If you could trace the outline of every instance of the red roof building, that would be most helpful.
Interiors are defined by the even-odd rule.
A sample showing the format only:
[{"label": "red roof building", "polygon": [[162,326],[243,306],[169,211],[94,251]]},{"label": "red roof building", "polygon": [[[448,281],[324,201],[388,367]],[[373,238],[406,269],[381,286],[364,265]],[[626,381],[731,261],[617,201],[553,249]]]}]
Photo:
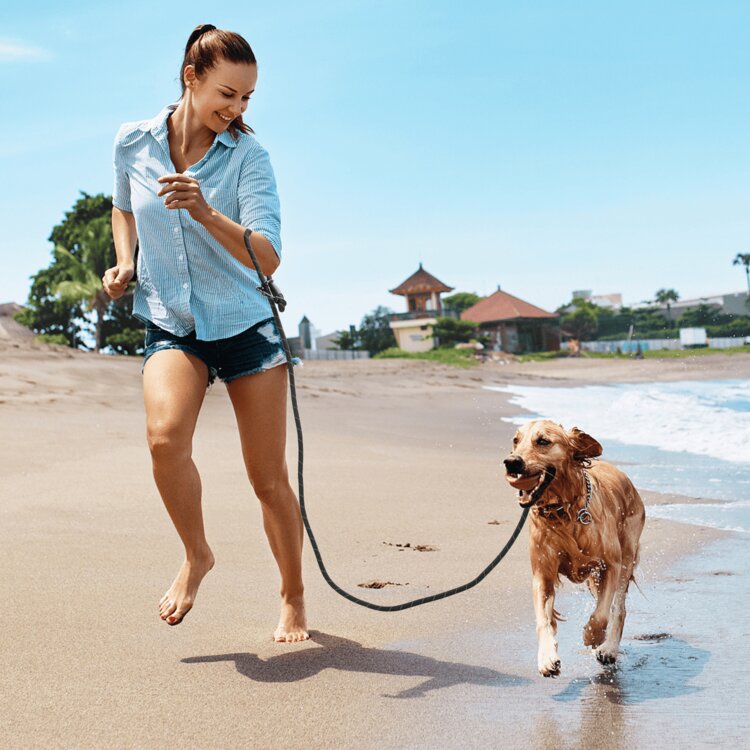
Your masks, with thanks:
[{"label": "red roof building", "polygon": [[484,298],[461,314],[461,319],[478,323],[482,334],[489,336],[491,349],[513,353],[559,350],[560,342],[559,315],[544,310],[498,288],[496,292]]}]

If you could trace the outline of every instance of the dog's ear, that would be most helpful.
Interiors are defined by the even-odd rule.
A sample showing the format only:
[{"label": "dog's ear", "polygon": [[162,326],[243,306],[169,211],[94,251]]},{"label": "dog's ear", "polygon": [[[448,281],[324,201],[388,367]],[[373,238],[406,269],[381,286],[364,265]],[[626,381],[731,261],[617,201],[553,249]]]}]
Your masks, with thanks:
[{"label": "dog's ear", "polygon": [[572,429],[568,431],[568,435],[573,451],[573,456],[574,460],[581,460],[589,458],[593,458],[601,455],[603,451],[602,447],[599,442],[586,433],[574,426]]}]

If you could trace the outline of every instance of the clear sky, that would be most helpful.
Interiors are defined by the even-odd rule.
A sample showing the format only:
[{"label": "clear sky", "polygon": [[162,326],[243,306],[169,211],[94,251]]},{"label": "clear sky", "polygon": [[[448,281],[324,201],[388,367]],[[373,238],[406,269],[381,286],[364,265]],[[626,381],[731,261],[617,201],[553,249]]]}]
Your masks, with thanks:
[{"label": "clear sky", "polygon": [[276,278],[290,303],[283,317],[291,334],[304,313],[325,333],[354,323],[379,304],[405,310],[403,299],[387,293],[424,263],[426,269],[459,291],[490,293],[498,287],[549,310],[569,300],[573,289],[623,293],[626,303],[650,299],[659,287],[673,287],[685,298],[745,289],[744,273],[730,262],[737,252],[750,253],[750,86],[750,2],[725,0],[473,2],[406,0],[233,3],[75,2],[71,4],[29,1],[7,4],[0,29],[0,172],[2,188],[0,302],[25,301],[30,275],[50,262],[49,232],[82,191],[112,193],[112,139],[121,122],[151,117],[180,94],[177,79],[185,41],[195,24],[206,22],[243,33],[259,59],[259,83],[246,117],[272,158],[282,203],[283,262]]}]

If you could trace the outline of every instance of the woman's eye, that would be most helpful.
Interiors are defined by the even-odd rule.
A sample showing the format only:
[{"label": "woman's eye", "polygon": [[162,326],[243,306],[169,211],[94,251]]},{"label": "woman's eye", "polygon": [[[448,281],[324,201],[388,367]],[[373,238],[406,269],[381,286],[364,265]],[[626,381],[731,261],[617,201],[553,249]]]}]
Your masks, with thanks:
[{"label": "woman's eye", "polygon": [[224,93],[226,92],[221,92],[224,97],[228,98],[232,98],[232,95],[230,94]]}]

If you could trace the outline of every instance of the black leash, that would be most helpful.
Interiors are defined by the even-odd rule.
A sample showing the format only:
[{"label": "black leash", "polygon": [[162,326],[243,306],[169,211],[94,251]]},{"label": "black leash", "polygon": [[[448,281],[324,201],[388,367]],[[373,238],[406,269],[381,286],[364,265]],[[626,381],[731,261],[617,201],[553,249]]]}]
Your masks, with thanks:
[{"label": "black leash", "polygon": [[293,358],[279,315],[279,310],[284,311],[286,302],[270,276],[265,278],[250,244],[251,230],[245,230],[244,241],[260,281],[259,291],[269,299],[276,325],[280,334],[287,359],[291,398],[297,434],[298,450],[298,476],[299,502],[302,519],[321,573],[328,585],[343,597],[356,604],[376,611],[391,612],[403,610],[449,597],[463,592],[479,584],[500,562],[511,548],[519,535],[525,522],[531,506],[525,507],[517,524],[509,539],[500,552],[481,573],[469,582],[457,587],[435,594],[396,605],[380,605],[359,598],[346,591],[333,581],[326,568],[308,519],[304,501],[303,460],[304,456],[302,428],[297,402]]}]

